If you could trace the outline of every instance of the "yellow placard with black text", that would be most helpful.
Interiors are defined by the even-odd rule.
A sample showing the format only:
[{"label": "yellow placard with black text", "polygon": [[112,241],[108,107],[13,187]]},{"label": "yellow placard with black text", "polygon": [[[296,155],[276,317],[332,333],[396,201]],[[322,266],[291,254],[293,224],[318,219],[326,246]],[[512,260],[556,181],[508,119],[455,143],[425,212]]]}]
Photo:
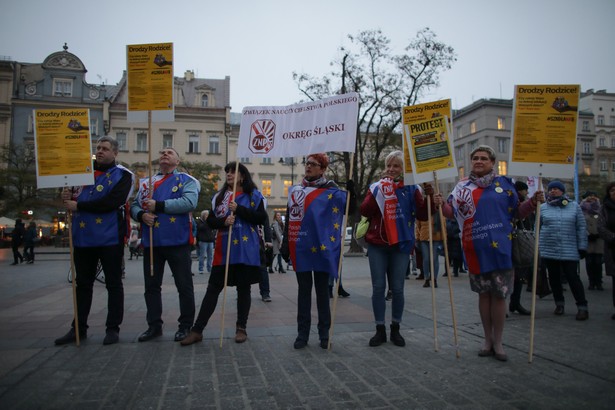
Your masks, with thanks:
[{"label": "yellow placard with black text", "polygon": [[516,85],[515,90],[512,136],[511,140],[510,175],[531,175],[573,178],[574,169],[580,85]]},{"label": "yellow placard with black text", "polygon": [[156,44],[127,45],[127,76],[128,98],[128,111],[144,111],[173,110],[173,43],[160,43]]},{"label": "yellow placard with black text", "polygon": [[38,188],[44,188],[85,185],[93,183],[92,146],[89,125],[89,109],[75,108],[73,109],[62,109],[34,110],[36,166]]}]

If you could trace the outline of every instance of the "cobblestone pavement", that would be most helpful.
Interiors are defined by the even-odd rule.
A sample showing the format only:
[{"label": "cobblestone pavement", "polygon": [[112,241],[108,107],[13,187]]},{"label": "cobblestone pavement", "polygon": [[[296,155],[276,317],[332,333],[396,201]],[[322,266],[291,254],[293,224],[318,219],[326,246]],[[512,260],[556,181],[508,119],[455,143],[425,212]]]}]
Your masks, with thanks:
[{"label": "cobblestone pavement", "polygon": [[[432,409],[612,409],[615,398],[615,323],[612,319],[611,278],[605,279],[605,291],[586,291],[591,319],[582,323],[574,320],[576,309],[570,291],[566,292],[566,315],[554,317],[552,296],[537,299],[533,359],[529,364],[530,317],[511,314],[507,320],[504,339],[509,361],[503,362],[476,356],[483,340],[476,295],[471,292],[466,274],[451,278],[458,343],[456,347],[447,278],[439,278],[435,296],[436,328],[433,324],[432,291],[413,278],[406,282],[403,333],[408,345],[402,348],[389,343],[369,348],[368,341],[375,331],[371,306],[371,287],[367,257],[344,258],[344,287],[352,296],[336,301],[331,351],[320,349],[315,326],[307,349],[292,349],[296,333],[296,283],[293,270],[285,274],[270,274],[272,303],[261,302],[256,285],[252,290],[252,308],[248,325],[248,342],[234,344],[235,290],[230,287],[226,297],[223,340],[220,346],[222,296],[201,343],[184,348],[172,340],[179,314],[177,294],[168,269],[163,286],[164,336],[153,341],[138,344],[137,337],[146,327],[141,260],[126,260],[125,315],[118,344],[103,347],[106,295],[104,285],[96,283],[87,339],[79,345],[54,346],[53,340],[67,332],[72,318],[72,289],[67,281],[68,259],[65,249],[41,248],[34,264],[11,266],[10,250],[0,250],[0,403],[1,409],[345,409],[367,408]],[[204,294],[208,276],[196,273],[196,260],[193,265],[197,307]],[[531,308],[531,293],[523,292],[522,305]],[[586,285],[588,281],[583,269],[582,278]]]}]

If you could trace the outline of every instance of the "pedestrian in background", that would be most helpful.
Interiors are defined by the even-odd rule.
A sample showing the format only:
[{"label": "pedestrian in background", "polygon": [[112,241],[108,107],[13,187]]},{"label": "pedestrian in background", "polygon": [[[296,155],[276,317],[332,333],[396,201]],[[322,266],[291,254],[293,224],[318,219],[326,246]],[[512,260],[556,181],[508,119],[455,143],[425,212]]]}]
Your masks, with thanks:
[{"label": "pedestrian in background", "polygon": [[206,266],[207,273],[211,273],[212,266],[213,252],[216,235],[216,230],[213,229],[206,223],[209,213],[208,209],[201,212],[200,218],[197,222],[198,257],[198,266],[199,274],[204,274],[204,267]]},{"label": "pedestrian in background", "polygon": [[[423,273],[425,281],[422,287],[426,288],[431,287],[431,264],[430,243],[429,228],[430,222],[426,220],[422,221],[417,219],[416,224],[416,230],[418,235],[416,239],[419,244],[421,250],[422,258]],[[437,213],[432,201],[430,201],[432,208],[432,217],[431,222],[433,262],[434,278],[434,287],[438,288],[437,280],[439,269],[439,257],[443,250],[443,240],[441,228],[444,221],[440,220],[439,211]],[[429,183],[424,183],[423,188],[426,197],[433,197],[434,191],[433,186]]]},{"label": "pedestrian in background", "polygon": [[30,221],[28,227],[25,232],[24,237],[24,252],[23,256],[28,264],[33,264],[35,257],[34,251],[35,241],[37,239],[36,224],[34,221]]},{"label": "pedestrian in background", "polygon": [[19,252],[19,248],[23,243],[24,236],[25,232],[25,226],[21,219],[16,219],[15,223],[14,228],[11,234],[11,243],[14,261],[11,265],[16,265],[23,262],[24,258],[22,254]]},{"label": "pedestrian in background", "polygon": [[[598,220],[598,230],[601,237],[604,241],[604,253],[605,271],[607,276],[611,276],[612,280],[612,301],[614,309],[615,307],[615,182],[610,182],[606,187],[606,194],[603,200]],[[615,313],[610,317],[615,321]]]},{"label": "pedestrian in background", "polygon": [[578,311],[575,319],[580,321],[588,319],[588,303],[585,297],[584,288],[577,270],[579,261],[587,255],[588,238],[585,218],[580,206],[565,195],[565,186],[561,181],[555,180],[548,183],[546,202],[541,205],[540,224],[541,222],[539,246],[540,254],[547,268],[551,288],[556,306],[554,314],[559,316],[564,314],[565,301],[562,285],[562,277],[566,278],[576,302]]},{"label": "pedestrian in background", "polygon": [[[283,239],[283,234],[285,229],[285,225],[282,219],[280,212],[274,212],[274,221],[271,227],[272,233],[272,242],[273,246],[274,264],[277,260],[277,267],[274,269],[279,273],[286,273],[283,267],[283,259],[281,254],[280,249]],[[270,273],[273,273],[270,266]]]},{"label": "pedestrian in background", "polygon": [[585,260],[586,271],[589,282],[588,290],[603,290],[602,279],[602,272],[604,245],[604,241],[600,236],[598,230],[598,220],[601,206],[597,193],[593,191],[586,191],[583,196],[583,200],[580,205],[584,215],[587,227],[587,235],[588,241],[587,254]]},{"label": "pedestrian in background", "polygon": [[[524,266],[522,267],[514,266],[514,280],[513,291],[510,297],[509,312],[517,312],[521,315],[530,315],[532,312],[524,308],[521,304],[520,300],[524,281],[528,281],[532,277],[533,267],[531,266]],[[515,188],[520,202],[523,202],[527,200],[528,190],[528,185],[521,181],[515,181]],[[520,220],[515,220],[516,229],[534,230],[534,224],[535,218],[530,217]]]}]

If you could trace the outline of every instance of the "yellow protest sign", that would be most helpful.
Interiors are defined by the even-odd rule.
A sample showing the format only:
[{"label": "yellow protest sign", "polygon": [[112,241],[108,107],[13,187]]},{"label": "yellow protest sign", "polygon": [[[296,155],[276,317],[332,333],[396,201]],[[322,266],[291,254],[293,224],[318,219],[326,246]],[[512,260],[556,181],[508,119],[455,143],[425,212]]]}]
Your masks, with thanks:
[{"label": "yellow protest sign", "polygon": [[92,148],[89,126],[89,110],[81,108],[70,109],[34,110],[35,128],[35,148],[36,156],[37,188],[72,186],[90,184],[94,182],[92,163]]},{"label": "yellow protest sign", "polygon": [[512,175],[529,176],[533,175],[571,178],[574,172],[574,168],[580,85],[516,85],[515,90],[514,108],[511,147],[511,166],[509,170]]},{"label": "yellow protest sign", "polygon": [[161,43],[155,44],[127,45],[127,75],[128,97],[128,111],[140,111],[173,110],[173,43]]},{"label": "yellow protest sign", "polygon": [[[442,100],[409,106],[404,106],[402,110],[403,134],[403,145],[405,173],[405,178],[408,182],[419,183],[412,174],[415,162],[418,167],[421,162],[420,169],[413,172],[424,172],[438,170],[442,170],[449,167],[449,161],[454,170],[445,172],[446,176],[442,175],[443,178],[458,176],[457,174],[451,148],[453,144],[449,142],[451,135],[451,99]],[[445,132],[446,145],[448,152],[446,156],[451,159],[445,161],[441,156],[439,160],[426,160],[431,155],[439,155],[443,152],[438,150],[445,146],[440,144],[426,150],[426,146],[420,147],[421,154],[418,157],[422,158],[418,161],[416,153],[411,153],[412,145],[410,135],[411,125],[438,118],[447,118],[440,124],[444,127],[441,132]],[[430,176],[429,181],[434,180]]]}]

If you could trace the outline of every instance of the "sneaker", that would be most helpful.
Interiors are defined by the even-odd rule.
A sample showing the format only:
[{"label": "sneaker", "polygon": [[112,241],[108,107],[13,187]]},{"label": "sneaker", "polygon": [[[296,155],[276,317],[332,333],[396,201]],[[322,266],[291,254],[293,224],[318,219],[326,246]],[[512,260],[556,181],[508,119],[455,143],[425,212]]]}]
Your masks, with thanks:
[{"label": "sneaker", "polygon": [[199,270],[199,274],[203,275],[204,273],[205,272],[201,270],[200,272]]},{"label": "sneaker", "polygon": [[265,302],[271,302],[272,300],[270,296],[268,295],[264,295],[266,296],[262,296],[262,301]]}]

